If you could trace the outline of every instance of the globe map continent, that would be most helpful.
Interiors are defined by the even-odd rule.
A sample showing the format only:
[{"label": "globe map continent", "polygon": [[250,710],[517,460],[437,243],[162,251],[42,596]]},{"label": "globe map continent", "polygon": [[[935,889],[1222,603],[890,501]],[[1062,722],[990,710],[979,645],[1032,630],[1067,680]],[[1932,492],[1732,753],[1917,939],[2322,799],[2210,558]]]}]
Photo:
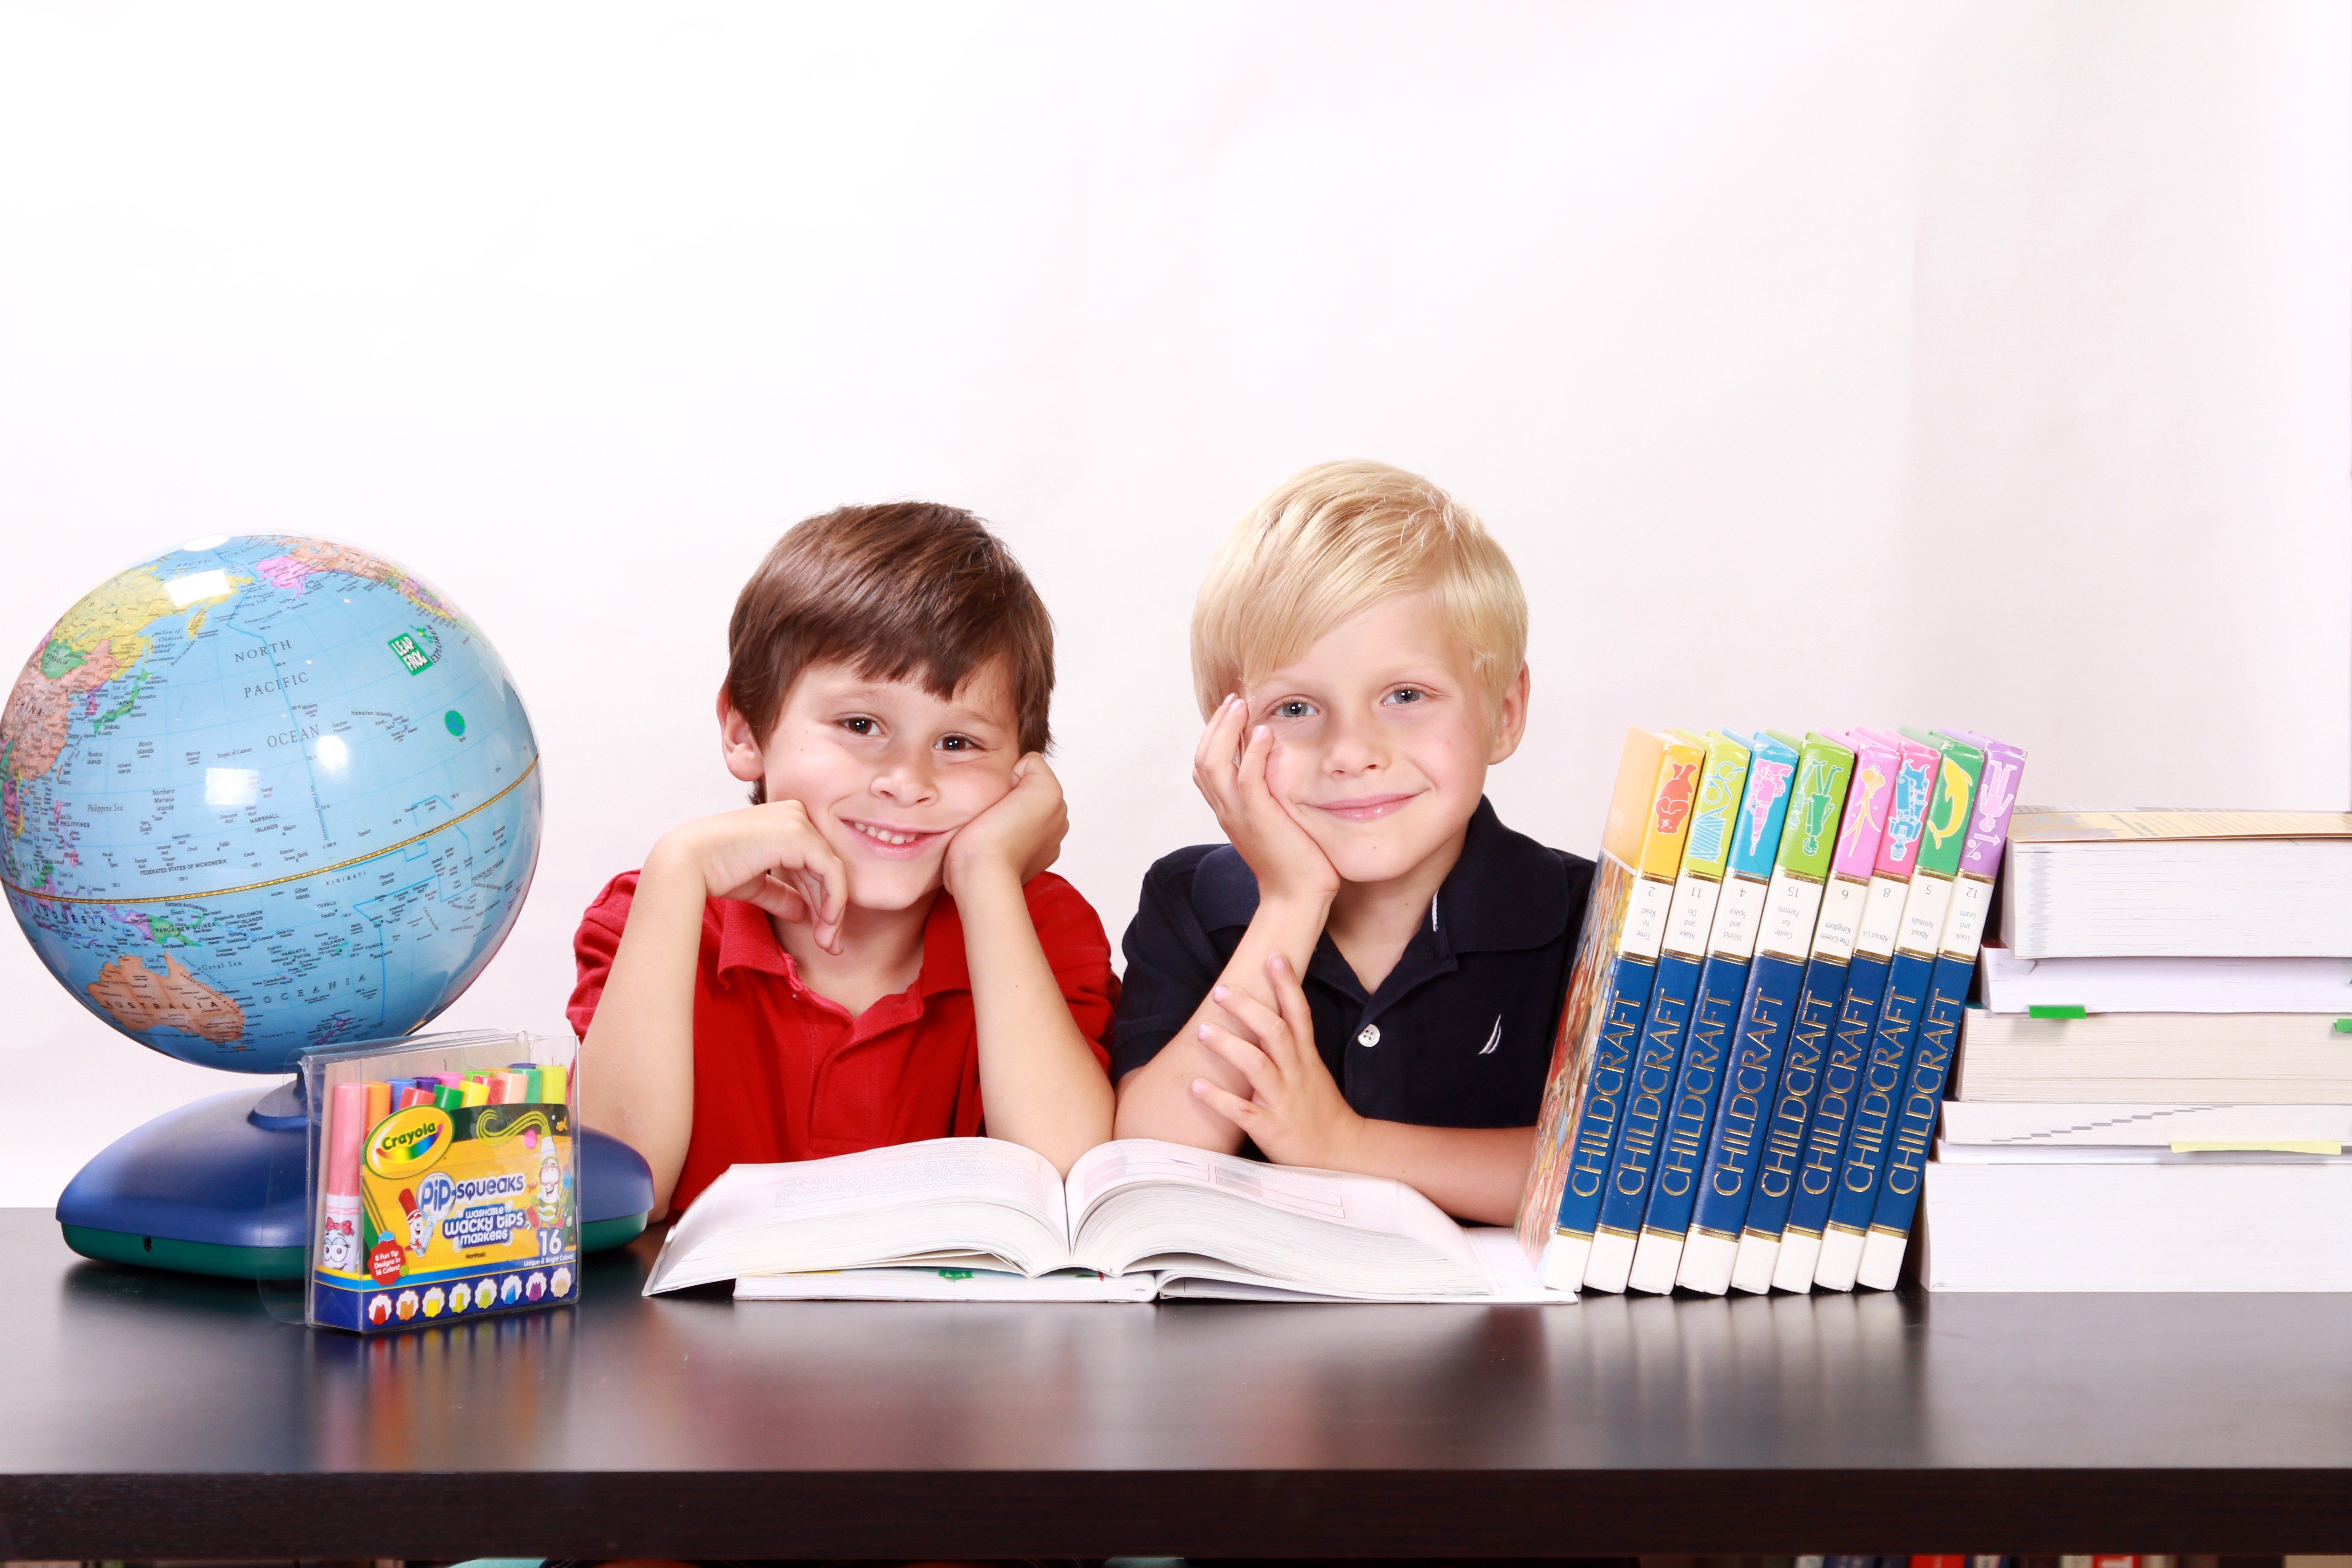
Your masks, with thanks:
[{"label": "globe map continent", "polygon": [[520,912],[541,837],[539,759],[529,721],[504,666],[478,628],[424,582],[378,554],[321,539],[242,535],[196,542],[114,576],[69,609],[30,657],[0,715],[0,878],[11,908],[51,973],[94,1014],[148,1046],[184,1060],[247,1071],[279,1071],[304,1049],[408,1033],[448,1005],[486,965]]}]

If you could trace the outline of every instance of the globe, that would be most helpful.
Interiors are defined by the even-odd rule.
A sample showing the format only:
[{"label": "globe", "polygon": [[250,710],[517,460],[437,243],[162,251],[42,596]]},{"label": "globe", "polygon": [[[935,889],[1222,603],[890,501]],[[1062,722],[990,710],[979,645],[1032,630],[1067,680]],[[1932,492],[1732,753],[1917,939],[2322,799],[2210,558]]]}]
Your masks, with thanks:
[{"label": "globe", "polygon": [[50,973],[98,1017],[148,1047],[189,1062],[249,1072],[276,1072],[316,1047],[406,1034],[437,1015],[481,972],[513,925],[530,883],[542,828],[538,753],[525,710],[501,661],[478,626],[419,577],[371,551],[312,537],[239,536],[197,540],[109,579],[64,613],[26,662],[0,716],[0,877],[11,909]]}]

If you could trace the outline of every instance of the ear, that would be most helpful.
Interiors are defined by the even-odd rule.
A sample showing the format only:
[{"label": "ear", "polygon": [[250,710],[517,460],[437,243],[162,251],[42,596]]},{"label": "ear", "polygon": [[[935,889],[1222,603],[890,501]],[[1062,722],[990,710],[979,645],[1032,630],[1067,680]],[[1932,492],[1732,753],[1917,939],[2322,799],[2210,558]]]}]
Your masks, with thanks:
[{"label": "ear", "polygon": [[722,753],[730,775],[744,783],[761,783],[764,778],[764,761],[758,736],[749,721],[735,706],[723,686],[717,699],[717,714],[721,732]]},{"label": "ear", "polygon": [[1514,753],[1524,736],[1528,712],[1530,688],[1530,668],[1524,662],[1504,694],[1496,718],[1494,739],[1487,760],[1490,766],[1503,762]]}]

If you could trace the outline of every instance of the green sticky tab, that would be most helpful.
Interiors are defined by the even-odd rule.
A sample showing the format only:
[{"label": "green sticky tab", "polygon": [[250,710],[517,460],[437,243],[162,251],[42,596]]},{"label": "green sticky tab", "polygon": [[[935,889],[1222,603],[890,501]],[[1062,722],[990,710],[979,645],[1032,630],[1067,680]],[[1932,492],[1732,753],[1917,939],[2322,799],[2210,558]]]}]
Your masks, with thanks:
[{"label": "green sticky tab", "polygon": [[[2084,1018],[2087,1016],[2086,1008],[2079,1005],[2035,1005],[2029,1007],[2029,1016],[2035,1019],[2062,1020]],[[2338,1027],[2345,1028],[2352,1020],[2339,1021]]]},{"label": "green sticky tab", "polygon": [[2337,1018],[2333,1026],[2335,1033],[2352,1034],[2352,1018]]}]

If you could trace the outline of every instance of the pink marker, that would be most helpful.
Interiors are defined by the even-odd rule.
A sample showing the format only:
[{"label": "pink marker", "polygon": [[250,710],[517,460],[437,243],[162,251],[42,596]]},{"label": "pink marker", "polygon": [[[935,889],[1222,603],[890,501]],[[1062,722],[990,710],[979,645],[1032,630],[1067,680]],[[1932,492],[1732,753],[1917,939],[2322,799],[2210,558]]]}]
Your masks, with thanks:
[{"label": "pink marker", "polygon": [[323,1268],[349,1273],[360,1268],[361,1164],[367,1110],[367,1085],[349,1082],[334,1088],[326,1135],[328,1153],[326,1192],[323,1201],[320,1260]]}]

